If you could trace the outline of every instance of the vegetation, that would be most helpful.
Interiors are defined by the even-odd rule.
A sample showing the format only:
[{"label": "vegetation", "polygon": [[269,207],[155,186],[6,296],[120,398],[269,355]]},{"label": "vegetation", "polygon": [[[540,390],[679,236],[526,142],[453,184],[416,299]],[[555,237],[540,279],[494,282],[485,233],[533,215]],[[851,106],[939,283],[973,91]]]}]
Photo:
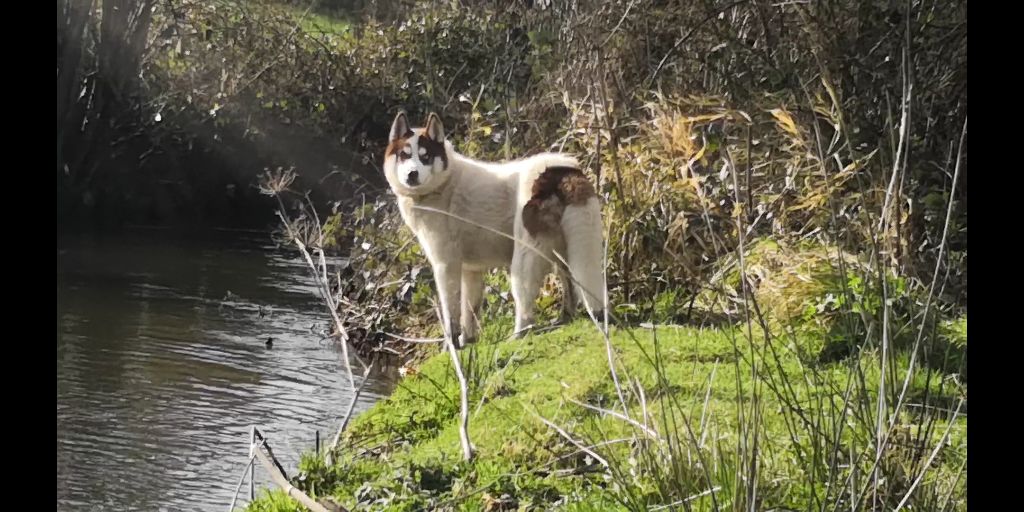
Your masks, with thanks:
[{"label": "vegetation", "polygon": [[[554,332],[509,342],[510,321],[491,323],[484,343],[461,354],[474,390],[470,426],[478,456],[471,465],[461,461],[457,431],[458,389],[446,354],[428,360],[389,397],[356,419],[346,434],[339,461],[330,467],[311,455],[303,460],[301,486],[354,509],[431,510],[454,508],[469,510],[650,510],[666,505],[693,510],[748,510],[753,498],[754,510],[849,507],[856,497],[865,508],[892,510],[905,495],[916,477],[930,467],[927,481],[909,502],[916,509],[965,508],[966,419],[947,411],[922,424],[917,406],[901,411],[880,463],[886,480],[876,488],[869,484],[874,465],[875,413],[879,367],[877,354],[869,350],[845,362],[822,364],[802,358],[794,348],[806,340],[756,337],[749,345],[742,328],[712,329],[673,327],[619,331],[613,336],[619,377],[629,398],[628,420],[622,417],[601,338],[588,322],[578,322]],[[956,404],[963,390],[926,369],[912,370],[908,396],[932,395],[932,401]],[[293,510],[272,499],[259,501],[251,510]],[[893,365],[902,374],[908,367],[905,357]],[[569,441],[548,423],[562,427],[575,443]],[[932,450],[943,454],[928,462]],[[747,467],[756,453],[756,469]],[[754,474],[754,486],[744,480]]]},{"label": "vegetation", "polygon": [[[274,204],[256,194],[257,175],[294,177],[272,191],[282,212],[311,252],[346,255],[347,266],[326,272],[346,336],[367,356],[398,352],[414,371],[390,399],[352,421],[331,464],[308,457],[295,484],[317,497],[330,495],[350,507],[402,509],[772,509],[896,509],[966,509],[967,109],[967,2],[742,1],[410,2],[400,0],[255,2],[132,2],[66,0],[58,8],[58,169],[62,218],[93,216],[163,222],[184,211],[207,223],[225,211],[270,212]],[[480,158],[507,159],[551,148],[579,154],[605,200],[609,298],[620,326],[606,342],[599,330],[582,322],[518,342],[505,341],[510,306],[503,272],[488,277],[487,340],[461,355],[472,398],[470,430],[479,455],[468,464],[458,458],[456,386],[447,356],[391,343],[391,335],[436,336],[431,273],[396,213],[377,169],[390,120],[399,107],[418,117],[437,110],[460,151]],[[287,511],[296,505],[273,493],[250,508]],[[553,318],[556,293],[549,289],[539,300]]]}]

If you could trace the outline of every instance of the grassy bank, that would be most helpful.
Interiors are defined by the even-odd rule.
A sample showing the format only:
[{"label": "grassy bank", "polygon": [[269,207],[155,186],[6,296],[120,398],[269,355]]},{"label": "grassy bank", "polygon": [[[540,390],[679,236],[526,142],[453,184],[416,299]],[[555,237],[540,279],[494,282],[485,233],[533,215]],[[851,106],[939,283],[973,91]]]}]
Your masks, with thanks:
[{"label": "grassy bank", "polygon": [[[592,324],[583,321],[518,341],[508,340],[510,321],[493,321],[480,344],[461,353],[472,391],[470,433],[478,454],[471,464],[461,460],[457,426],[459,392],[447,353],[436,354],[400,383],[393,395],[356,419],[343,440],[340,460],[328,467],[315,457],[305,456],[298,485],[317,497],[329,496],[350,509],[397,510],[650,510],[657,509],[699,510],[780,509],[851,509],[853,500],[863,509],[894,509],[923,474],[906,504],[917,510],[966,509],[966,407],[950,426],[952,411],[936,410],[941,402],[954,410],[967,391],[927,366],[910,372],[909,388],[889,439],[879,452],[876,441],[880,354],[870,347],[843,361],[822,364],[800,354],[799,345],[812,345],[811,339],[765,337],[755,326],[748,337],[746,326],[701,329],[670,326],[614,330],[610,339],[622,400],[613,382],[604,339]],[[249,507],[255,511],[296,510],[294,503],[274,490]],[[908,359],[891,353],[896,374],[905,376]],[[886,411],[893,407],[892,390],[887,391]],[[931,410],[919,407],[926,394]],[[623,401],[627,404],[628,420],[621,415]],[[868,485],[877,471],[879,484]]]},{"label": "grassy bank", "polygon": [[[229,126],[260,119],[266,129],[246,132],[271,146],[290,149],[266,127],[307,128],[360,154],[364,163],[379,162],[393,113],[402,108],[418,119],[436,110],[460,153],[497,161],[557,148],[580,156],[604,203],[609,305],[633,329],[613,332],[611,358],[600,332],[583,322],[516,342],[507,340],[510,303],[501,274],[488,280],[488,337],[461,356],[470,378],[470,431],[477,453],[473,463],[462,462],[458,431],[459,391],[446,353],[426,359],[390,398],[349,424],[335,465],[307,458],[293,485],[356,509],[892,510],[898,508],[957,510],[965,509],[967,199],[966,12],[961,3],[911,4],[895,9],[887,2],[782,3],[692,3],[685,9],[662,3],[591,2],[546,8],[463,1],[464,7],[383,2],[339,18],[302,17],[309,5],[260,4],[262,9],[190,9],[190,21],[232,27],[167,62],[188,64],[168,80],[190,84],[183,111]],[[294,219],[287,238],[312,251],[339,250],[348,262],[337,270],[315,269],[329,302],[367,358],[386,350],[390,332],[414,335],[434,326],[433,276],[388,196],[359,181],[353,199],[332,203],[330,215],[317,215],[291,171],[277,172],[268,191],[281,199],[282,217]],[[252,505],[253,510],[291,510],[296,506],[277,492]],[[638,327],[641,323],[714,325],[713,329]],[[220,81],[222,62],[244,63]],[[539,303],[550,311],[557,295],[549,293]],[[291,165],[300,176],[319,165]]]}]

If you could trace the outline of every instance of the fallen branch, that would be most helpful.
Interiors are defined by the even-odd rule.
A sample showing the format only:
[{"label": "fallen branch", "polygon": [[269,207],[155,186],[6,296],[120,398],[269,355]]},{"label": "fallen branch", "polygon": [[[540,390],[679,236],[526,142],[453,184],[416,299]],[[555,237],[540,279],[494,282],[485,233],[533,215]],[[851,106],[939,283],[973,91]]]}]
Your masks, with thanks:
[{"label": "fallen branch", "polygon": [[292,485],[278,469],[272,461],[257,447],[255,454],[265,469],[269,472],[272,479],[285,493],[288,496],[298,501],[309,509],[314,512],[329,512],[326,508],[315,501],[306,494]]}]

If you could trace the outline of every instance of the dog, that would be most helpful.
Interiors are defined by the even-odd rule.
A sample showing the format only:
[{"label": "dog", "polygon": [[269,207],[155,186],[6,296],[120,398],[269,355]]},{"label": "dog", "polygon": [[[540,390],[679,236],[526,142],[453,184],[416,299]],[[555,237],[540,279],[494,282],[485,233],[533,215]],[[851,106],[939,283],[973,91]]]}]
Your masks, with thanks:
[{"label": "dog", "polygon": [[561,321],[572,317],[580,300],[594,315],[602,315],[604,290],[602,217],[600,199],[575,158],[560,153],[545,153],[510,162],[498,163],[482,162],[457,153],[446,138],[441,119],[431,112],[423,128],[411,128],[406,114],[400,111],[393,121],[383,163],[385,177],[398,200],[400,214],[417,239],[432,267],[447,336],[458,348],[477,341],[480,330],[479,316],[484,286],[484,273],[495,268],[509,269],[515,308],[515,338],[520,338],[533,326],[535,303],[546,276],[553,270],[557,272],[565,289]]}]

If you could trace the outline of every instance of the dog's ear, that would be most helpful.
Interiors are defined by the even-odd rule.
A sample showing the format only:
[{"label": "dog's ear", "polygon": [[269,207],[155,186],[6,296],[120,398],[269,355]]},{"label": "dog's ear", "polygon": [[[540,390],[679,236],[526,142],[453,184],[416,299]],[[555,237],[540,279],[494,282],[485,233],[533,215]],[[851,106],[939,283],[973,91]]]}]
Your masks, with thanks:
[{"label": "dog's ear", "polygon": [[400,111],[396,116],[393,122],[390,133],[389,142],[392,142],[406,137],[411,134],[407,117],[404,111]]},{"label": "dog's ear", "polygon": [[427,121],[425,130],[428,137],[433,140],[439,142],[443,142],[445,138],[443,125],[439,116],[431,111]]}]

